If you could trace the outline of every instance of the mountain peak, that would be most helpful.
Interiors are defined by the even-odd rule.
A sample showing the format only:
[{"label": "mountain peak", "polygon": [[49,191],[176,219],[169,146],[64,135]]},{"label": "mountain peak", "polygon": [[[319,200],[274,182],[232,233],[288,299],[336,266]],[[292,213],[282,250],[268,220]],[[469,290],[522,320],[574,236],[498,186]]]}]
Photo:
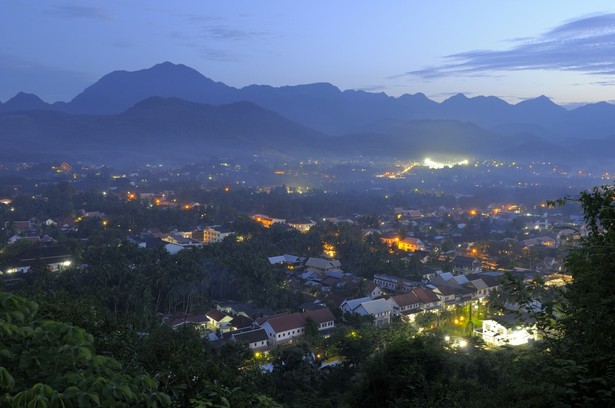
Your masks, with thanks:
[{"label": "mountain peak", "polygon": [[517,105],[521,105],[521,106],[525,105],[536,106],[558,106],[559,108],[559,105],[555,104],[551,99],[544,95],[540,95],[539,97],[527,99],[518,103]]},{"label": "mountain peak", "polygon": [[2,111],[6,112],[13,111],[39,110],[43,110],[50,109],[50,105],[45,102],[37,96],[38,95],[22,92],[17,93],[17,94],[2,105]]},{"label": "mountain peak", "polygon": [[209,79],[196,70],[185,65],[172,63],[167,61],[153,66],[149,68],[136,71],[115,71],[104,76],[73,99],[68,106],[69,111],[77,113],[98,113],[106,114],[123,112],[136,104],[140,101],[150,97],[177,97],[189,101],[204,103],[216,103],[229,99],[228,95],[235,89]]},{"label": "mountain peak", "polygon": [[446,100],[465,100],[470,99],[463,93],[457,93]]}]

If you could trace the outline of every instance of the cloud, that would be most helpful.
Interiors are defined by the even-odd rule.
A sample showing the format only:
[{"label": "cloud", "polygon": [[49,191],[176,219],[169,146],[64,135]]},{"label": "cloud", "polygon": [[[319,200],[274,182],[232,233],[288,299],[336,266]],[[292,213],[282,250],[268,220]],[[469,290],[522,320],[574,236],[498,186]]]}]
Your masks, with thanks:
[{"label": "cloud", "polygon": [[206,60],[222,62],[226,62],[237,61],[238,57],[231,54],[223,50],[217,49],[213,49],[204,47],[200,47],[199,53],[202,58]]},{"label": "cloud", "polygon": [[370,86],[366,86],[358,88],[356,90],[368,92],[382,92],[387,90],[389,88],[383,85],[368,85]]},{"label": "cloud", "polygon": [[485,75],[495,71],[550,70],[571,71],[600,75],[615,75],[615,14],[602,14],[569,21],[534,38],[520,38],[513,40],[514,46],[506,50],[475,50],[444,56],[445,64],[408,72],[402,75],[413,75],[428,79],[456,75],[470,76]]},{"label": "cloud", "polygon": [[213,39],[220,40],[224,40],[241,41],[248,40],[256,38],[264,38],[269,36],[269,33],[265,32],[249,31],[242,30],[233,28],[226,26],[218,25],[220,26],[207,26],[202,28],[203,36]]},{"label": "cloud", "polygon": [[114,16],[102,9],[97,7],[84,6],[80,5],[65,5],[61,6],[53,6],[46,10],[47,13],[61,18],[72,19],[76,19],[80,18],[100,20],[110,20],[114,19]]}]

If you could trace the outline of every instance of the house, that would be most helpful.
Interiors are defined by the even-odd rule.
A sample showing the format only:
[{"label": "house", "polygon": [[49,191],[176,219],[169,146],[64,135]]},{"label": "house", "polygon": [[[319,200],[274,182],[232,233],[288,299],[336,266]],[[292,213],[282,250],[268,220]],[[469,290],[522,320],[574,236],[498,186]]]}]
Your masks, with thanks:
[{"label": "house", "polygon": [[[500,285],[500,281],[504,275],[503,273],[499,272],[491,271],[468,275],[468,283],[464,286],[482,291],[476,294],[482,298],[488,296],[490,293],[498,290]],[[478,280],[482,281],[482,283],[474,282]]]},{"label": "house", "polygon": [[316,223],[311,220],[307,219],[298,219],[296,220],[287,220],[286,224],[295,229],[303,233],[307,233]]},{"label": "house", "polygon": [[496,346],[510,345],[513,346],[526,344],[532,340],[536,340],[538,337],[536,330],[535,320],[531,319],[528,314],[519,316],[513,313],[494,317],[492,319],[484,320],[482,326],[482,330],[476,331],[481,335],[484,342],[489,345]]},{"label": "house", "polygon": [[175,232],[174,233],[166,234],[160,239],[168,243],[178,245],[185,248],[188,247],[202,247],[202,242],[194,239],[186,235],[191,235],[191,233],[187,234],[183,233]]},{"label": "house", "polygon": [[387,234],[381,236],[380,239],[384,244],[391,247],[393,246],[397,246],[400,240],[399,236],[395,234]]},{"label": "house", "polygon": [[331,260],[326,260],[328,259],[310,257],[305,264],[306,270],[315,272],[320,274],[324,274],[326,272],[330,270],[335,270],[340,269],[341,265],[340,261],[335,259]]},{"label": "house", "polygon": [[217,309],[212,308],[206,313],[207,321],[207,329],[214,331],[220,330],[222,332],[231,331],[231,321],[233,320],[233,316],[227,314]]},{"label": "house", "polygon": [[466,287],[473,289],[472,299],[480,301],[486,298],[490,292],[489,287],[484,281],[483,279],[474,279],[470,280]]},{"label": "house", "polygon": [[429,281],[434,285],[441,285],[446,284],[454,278],[454,276],[451,272],[447,272],[437,271],[436,273],[431,276],[429,276]]},{"label": "house", "polygon": [[482,271],[482,263],[479,259],[471,257],[458,255],[452,260],[452,268],[454,274],[461,274],[465,275]]},{"label": "house", "polygon": [[420,306],[420,302],[417,296],[413,293],[406,293],[402,294],[393,296],[389,299],[391,303],[393,310],[394,315],[398,316],[402,316],[402,319],[410,321],[413,321],[416,314],[421,311]]},{"label": "house", "polygon": [[54,220],[50,218],[43,222],[44,225],[48,227],[57,227],[58,225],[58,223]]},{"label": "house", "polygon": [[408,292],[413,288],[418,286],[421,283],[407,279],[401,278],[396,276],[383,274],[374,274],[374,283],[383,289],[393,292]]},{"label": "house", "polygon": [[273,224],[283,224],[287,221],[284,219],[273,218],[265,215],[260,214],[256,214],[251,217],[251,218],[262,225],[266,228],[270,228]]},{"label": "house", "polygon": [[367,293],[370,298],[374,299],[379,297],[383,295],[383,291],[382,290],[378,285],[371,281],[366,282],[367,289]]},{"label": "house", "polygon": [[12,227],[14,231],[18,233],[27,232],[32,230],[35,229],[35,228],[30,221],[15,221],[11,223],[7,222],[5,224],[5,228],[10,227]]},{"label": "house", "polygon": [[414,237],[407,237],[397,243],[399,249],[405,251],[417,251],[419,250],[424,251],[426,248],[425,244],[419,239]]},{"label": "house", "polygon": [[358,314],[364,316],[371,316],[374,320],[374,325],[379,326],[385,325],[390,323],[393,310],[391,302],[387,299],[382,298],[373,300],[369,297],[359,298],[359,299],[346,300],[339,306],[343,311],[354,314]]},{"label": "house", "polygon": [[73,217],[67,217],[62,219],[57,220],[57,226],[60,230],[65,232],[70,231],[75,231],[79,228]]},{"label": "house", "polygon": [[289,342],[296,338],[304,335],[308,317],[313,319],[318,326],[318,331],[320,332],[334,328],[334,314],[327,308],[320,308],[320,309],[299,313],[276,315],[263,318],[257,320],[257,324],[266,331],[269,341],[272,346]]},{"label": "house", "polygon": [[526,247],[539,246],[550,247],[554,247],[556,243],[555,239],[547,236],[544,236],[540,237],[536,237],[521,241],[521,244],[525,246]]},{"label": "house", "polygon": [[240,331],[229,333],[231,335],[231,339],[236,342],[245,345],[249,348],[254,351],[259,351],[268,349],[268,342],[269,338],[266,331],[262,328],[258,328],[245,331]]},{"label": "house", "polygon": [[304,258],[299,257],[294,255],[287,254],[283,254],[283,255],[271,257],[268,258],[269,263],[272,265],[278,264],[287,265],[288,269],[293,269],[302,265]]},{"label": "house", "polygon": [[253,323],[254,319],[241,315],[235,315],[237,316],[232,316],[232,319],[229,323],[230,328],[234,330],[240,330],[248,328],[252,328]]},{"label": "house", "polygon": [[441,302],[441,306],[445,309],[454,309],[456,303],[457,295],[457,291],[449,286],[445,285],[440,285],[431,290],[434,292]]},{"label": "house", "polygon": [[43,246],[41,247],[29,248],[17,256],[12,264],[3,273],[28,272],[36,264],[45,265],[50,271],[59,271],[68,268],[72,263],[72,255],[64,246]]},{"label": "house", "polygon": [[164,316],[163,321],[167,323],[171,328],[176,329],[184,325],[194,326],[194,327],[202,329],[207,329],[208,319],[206,315],[188,315],[181,313],[183,314],[168,315]]},{"label": "house", "polygon": [[411,291],[419,300],[420,305],[421,309],[426,310],[430,310],[441,309],[441,304],[440,299],[431,289],[418,287],[411,290]]},{"label": "house", "polygon": [[220,302],[216,304],[216,309],[231,315],[235,317],[240,316],[252,319],[259,316],[272,315],[273,311],[268,308],[259,308],[250,303],[241,303],[233,301],[229,301],[225,302]]},{"label": "house", "polygon": [[201,241],[206,244],[218,243],[223,241],[227,237],[235,234],[235,232],[224,228],[218,225],[206,227],[202,230],[193,231],[192,238],[196,240]]}]

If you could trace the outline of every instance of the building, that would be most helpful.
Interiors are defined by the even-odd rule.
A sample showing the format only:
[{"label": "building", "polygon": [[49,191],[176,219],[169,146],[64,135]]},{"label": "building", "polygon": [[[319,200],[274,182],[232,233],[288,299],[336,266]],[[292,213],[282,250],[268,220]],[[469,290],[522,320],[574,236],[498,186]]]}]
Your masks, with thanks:
[{"label": "building", "polygon": [[268,350],[268,342],[269,338],[266,331],[262,328],[257,328],[244,331],[230,332],[231,338],[235,342],[246,345],[250,349],[254,351]]},{"label": "building", "polygon": [[256,214],[251,217],[251,218],[262,225],[266,228],[270,228],[273,224],[283,224],[287,221],[284,219],[273,218],[265,215],[260,214]]},{"label": "building", "polygon": [[298,219],[296,220],[287,220],[286,224],[295,229],[303,233],[307,233],[316,223],[311,220],[307,219]]},{"label": "building", "polygon": [[418,298],[421,309],[426,310],[434,310],[442,308],[440,299],[432,289],[418,287],[411,290],[411,294],[412,293]]},{"label": "building", "polygon": [[341,266],[340,260],[326,260],[328,259],[310,257],[305,264],[306,270],[315,272],[321,274],[323,274],[328,271],[333,270],[339,270]]},{"label": "building", "polygon": [[205,227],[203,230],[197,230],[192,233],[192,238],[201,241],[206,244],[218,243],[223,241],[227,237],[235,234],[235,232],[229,230],[222,227],[218,225]]},{"label": "building", "polygon": [[417,296],[413,293],[405,293],[399,295],[393,296],[389,299],[391,303],[393,310],[394,315],[401,316],[404,320],[412,322],[416,314],[421,311],[420,306],[420,301]]},{"label": "building", "polygon": [[452,268],[454,274],[461,274],[466,275],[474,273],[482,272],[482,263],[479,259],[471,257],[458,255],[452,260]]},{"label": "building", "polygon": [[413,237],[407,237],[397,243],[399,249],[405,251],[417,251],[421,250],[422,251],[426,250],[426,246],[420,239]]},{"label": "building", "polygon": [[167,234],[160,238],[164,241],[164,242],[180,246],[184,248],[191,247],[202,247],[203,243],[200,241],[191,238],[192,233],[185,233],[176,232]]},{"label": "building", "polygon": [[390,292],[407,292],[416,287],[421,283],[419,282],[406,279],[395,276],[383,274],[374,274],[374,283],[381,288]]},{"label": "building", "polygon": [[63,246],[42,246],[28,249],[18,255],[14,261],[3,272],[9,274],[19,272],[28,272],[33,266],[42,265],[51,271],[59,271],[67,268],[71,266],[73,261],[71,253]]},{"label": "building", "polygon": [[304,335],[308,318],[314,320],[318,326],[318,331],[320,332],[334,328],[334,315],[327,307],[301,313],[285,314],[271,316],[257,320],[257,324],[264,329],[268,336],[269,342],[272,346],[289,342],[296,338]]},{"label": "building", "polygon": [[361,315],[362,316],[371,316],[373,319],[374,325],[379,326],[388,325],[391,321],[391,316],[394,308],[389,300],[383,298],[372,300],[371,297],[365,297],[356,299],[346,300],[339,306],[344,312]]},{"label": "building", "polygon": [[528,315],[517,316],[516,314],[509,314],[501,316],[496,316],[491,319],[483,321],[482,329],[477,332],[482,335],[483,340],[487,345],[498,346],[509,345],[514,346],[526,344],[532,340],[536,340],[538,337],[536,333],[535,320],[531,319]]}]

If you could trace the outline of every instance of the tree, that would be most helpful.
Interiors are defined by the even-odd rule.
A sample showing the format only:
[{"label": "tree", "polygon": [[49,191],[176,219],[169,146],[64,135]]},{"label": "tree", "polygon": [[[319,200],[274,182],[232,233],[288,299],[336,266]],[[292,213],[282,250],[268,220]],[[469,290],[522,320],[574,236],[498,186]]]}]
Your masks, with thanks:
[{"label": "tree", "polygon": [[583,208],[589,234],[579,248],[572,250],[565,263],[573,278],[564,294],[565,301],[564,306],[562,349],[562,356],[573,360],[580,369],[579,373],[573,387],[574,392],[573,401],[578,404],[597,406],[613,405],[615,398],[615,322],[615,287],[611,284],[615,273],[615,188],[611,186],[602,186],[581,193],[579,200]]},{"label": "tree", "polygon": [[306,319],[305,330],[305,337],[306,341],[311,342],[313,342],[318,336],[318,323],[310,316],[309,315]]},{"label": "tree", "polygon": [[0,393],[0,406],[27,407],[91,406],[89,405],[124,407],[142,405],[154,407],[170,405],[170,398],[165,394],[157,391],[157,383],[147,375],[141,374],[132,376],[124,372],[120,363],[111,358],[95,354],[92,336],[82,329],[59,321],[37,319],[38,304],[12,294],[0,292]]}]

